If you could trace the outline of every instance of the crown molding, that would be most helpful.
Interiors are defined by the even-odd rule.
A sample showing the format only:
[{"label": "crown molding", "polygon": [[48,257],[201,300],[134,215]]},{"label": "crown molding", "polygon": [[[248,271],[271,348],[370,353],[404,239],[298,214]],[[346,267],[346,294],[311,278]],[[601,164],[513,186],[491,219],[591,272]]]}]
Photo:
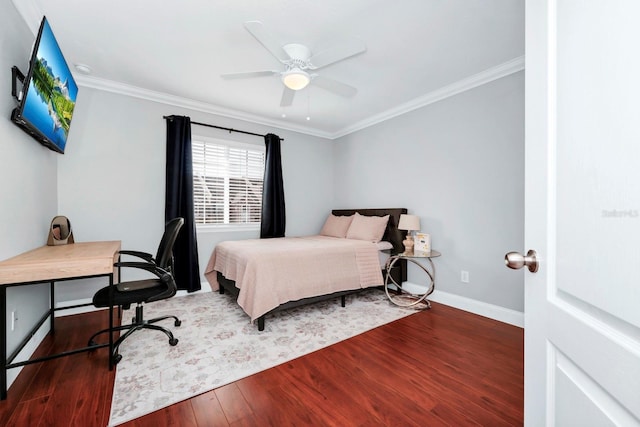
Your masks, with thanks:
[{"label": "crown molding", "polygon": [[332,135],[332,140],[374,125],[398,116],[434,103],[480,86],[525,69],[525,56],[523,55],[474,75],[438,89],[394,108],[361,121],[353,125],[343,129]]},{"label": "crown molding", "polygon": [[373,116],[341,130],[335,133],[324,132],[304,126],[297,126],[287,122],[268,119],[262,116],[247,113],[207,103],[167,94],[112,81],[88,76],[78,76],[76,80],[79,85],[105,91],[138,98],[169,105],[217,115],[234,119],[249,121],[255,123],[333,140],[442,100],[472,89],[525,69],[525,57],[521,56],[434,91],[379,114]]},{"label": "crown molding", "polygon": [[98,78],[90,76],[78,75],[75,81],[81,86],[141,99],[168,105],[221,116],[229,118],[242,120],[271,127],[302,133],[327,139],[332,139],[330,133],[320,131],[306,127],[293,125],[287,122],[269,119],[265,117],[223,107],[216,105],[138,87],[105,79]]}]

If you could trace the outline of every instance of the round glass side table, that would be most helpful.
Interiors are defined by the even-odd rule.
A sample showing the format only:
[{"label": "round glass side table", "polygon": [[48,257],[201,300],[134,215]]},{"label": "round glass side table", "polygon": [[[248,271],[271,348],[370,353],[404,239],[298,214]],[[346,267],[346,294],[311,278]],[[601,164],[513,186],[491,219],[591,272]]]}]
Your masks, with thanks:
[{"label": "round glass side table", "polygon": [[[427,308],[431,308],[430,302],[427,300],[427,296],[431,294],[435,288],[435,267],[431,258],[442,256],[440,252],[432,250],[428,252],[402,253],[391,256],[387,261],[386,266],[385,291],[387,296],[391,302],[399,306],[406,307],[412,307],[424,302]],[[402,283],[398,284],[390,274],[395,264],[402,258],[416,265],[420,268],[427,274],[428,278],[427,288],[426,292],[417,294],[410,292],[402,287]],[[394,285],[395,289],[390,289],[390,285]]]}]

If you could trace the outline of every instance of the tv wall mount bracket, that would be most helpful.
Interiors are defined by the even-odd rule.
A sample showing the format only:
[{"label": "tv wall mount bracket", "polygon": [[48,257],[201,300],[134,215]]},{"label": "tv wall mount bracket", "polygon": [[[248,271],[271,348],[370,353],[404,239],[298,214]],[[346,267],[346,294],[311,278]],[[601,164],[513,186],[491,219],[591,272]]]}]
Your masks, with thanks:
[{"label": "tv wall mount bracket", "polygon": [[23,95],[22,90],[18,91],[17,81],[19,81],[23,87],[24,83],[25,75],[19,70],[17,66],[12,66],[12,91],[11,93],[18,103],[21,101]]}]

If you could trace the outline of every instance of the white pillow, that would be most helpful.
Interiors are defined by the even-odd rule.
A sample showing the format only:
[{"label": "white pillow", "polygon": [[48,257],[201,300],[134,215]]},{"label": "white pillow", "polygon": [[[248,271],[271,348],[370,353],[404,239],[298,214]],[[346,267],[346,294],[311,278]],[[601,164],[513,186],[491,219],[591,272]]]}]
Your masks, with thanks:
[{"label": "white pillow", "polygon": [[389,214],[381,217],[375,216],[363,216],[356,212],[347,232],[346,238],[351,239],[364,240],[376,243],[380,241],[384,235],[389,218]]},{"label": "white pillow", "polygon": [[393,249],[393,245],[391,242],[385,241],[381,241],[376,244],[378,251],[389,250]]},{"label": "white pillow", "polygon": [[324,226],[320,232],[320,235],[326,236],[333,237],[345,238],[354,216],[338,216],[330,214],[325,222]]}]

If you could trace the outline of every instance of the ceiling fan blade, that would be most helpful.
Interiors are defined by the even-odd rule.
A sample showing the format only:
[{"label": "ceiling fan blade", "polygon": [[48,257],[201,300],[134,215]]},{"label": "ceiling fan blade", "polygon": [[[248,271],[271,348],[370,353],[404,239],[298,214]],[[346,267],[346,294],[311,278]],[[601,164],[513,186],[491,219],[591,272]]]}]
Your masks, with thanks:
[{"label": "ceiling fan blade", "polygon": [[309,68],[315,70],[364,52],[367,50],[366,45],[361,40],[353,38],[346,41],[342,44],[329,49],[324,50],[311,57],[309,62],[311,63]]},{"label": "ceiling fan blade", "polygon": [[357,89],[354,87],[338,81],[329,78],[318,76],[313,79],[312,83],[317,86],[321,88],[341,96],[346,97],[352,97],[356,95]]},{"label": "ceiling fan blade", "polygon": [[242,72],[221,74],[221,77],[228,80],[233,79],[249,78],[258,77],[262,77],[275,75],[280,73],[279,71],[269,70],[263,70],[265,71]]},{"label": "ceiling fan blade", "polygon": [[287,53],[283,48],[281,43],[269,32],[264,27],[260,21],[249,21],[244,23],[245,28],[273,55],[280,61],[284,62],[290,59],[289,55]]},{"label": "ceiling fan blade", "polygon": [[286,87],[284,87],[282,96],[280,104],[281,107],[286,107],[291,106],[295,95],[295,91]]}]

